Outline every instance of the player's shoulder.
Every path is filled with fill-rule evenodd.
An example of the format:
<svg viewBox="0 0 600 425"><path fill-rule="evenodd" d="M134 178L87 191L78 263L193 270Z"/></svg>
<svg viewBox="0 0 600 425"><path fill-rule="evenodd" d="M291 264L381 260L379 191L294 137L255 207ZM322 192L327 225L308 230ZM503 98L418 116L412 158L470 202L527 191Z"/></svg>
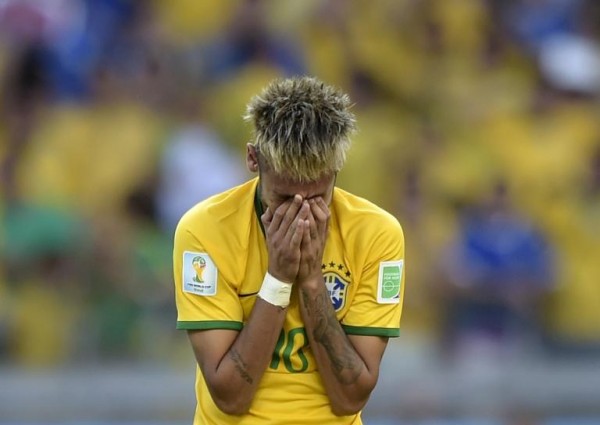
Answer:
<svg viewBox="0 0 600 425"><path fill-rule="evenodd" d="M233 217L244 209L244 204L253 205L254 193L256 189L257 180L253 179L201 201L188 210L181 218L177 227L178 231L185 229L197 231L204 229L214 229L215 226L219 226L226 222L231 221L232 223L241 222Z"/></svg>
<svg viewBox="0 0 600 425"><path fill-rule="evenodd" d="M394 260L402 258L404 249L404 234L398 219L381 207L366 199L348 192L341 189L336 189L333 199L332 212L333 229L338 232L351 263L360 264L366 261L370 262Z"/></svg>
<svg viewBox="0 0 600 425"><path fill-rule="evenodd" d="M333 205L340 221L353 227L367 228L373 231L395 231L402 232L401 226L397 218L389 212L369 200L351 193L340 188L336 187L334 191L333 201Z"/></svg>

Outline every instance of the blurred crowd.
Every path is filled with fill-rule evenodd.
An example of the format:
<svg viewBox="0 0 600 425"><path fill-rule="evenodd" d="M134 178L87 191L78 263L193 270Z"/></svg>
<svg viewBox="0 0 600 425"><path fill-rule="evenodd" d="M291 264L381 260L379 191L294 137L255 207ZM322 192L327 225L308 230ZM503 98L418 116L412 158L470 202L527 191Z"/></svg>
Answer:
<svg viewBox="0 0 600 425"><path fill-rule="evenodd" d="M91 362L177 359L189 350L186 339L176 332L171 263L172 233L180 215L199 200L248 179L243 158L250 131L242 119L246 102L274 77L311 74L350 93L360 127L346 165L337 185L374 201L398 217L405 231L407 272L403 332L425 335L435 341L441 357L448 360L483 353L499 358L525 352L551 356L583 356L600 352L600 3L593 0L309 0L284 2L275 0L146 1L121 0L0 0L0 362L32 367L46 367Z"/></svg>

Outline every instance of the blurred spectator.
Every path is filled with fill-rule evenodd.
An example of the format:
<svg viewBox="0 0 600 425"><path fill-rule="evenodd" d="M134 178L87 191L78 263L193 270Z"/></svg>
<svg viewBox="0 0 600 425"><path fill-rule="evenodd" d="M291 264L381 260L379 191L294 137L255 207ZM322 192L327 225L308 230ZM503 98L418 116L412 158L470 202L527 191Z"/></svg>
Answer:
<svg viewBox="0 0 600 425"><path fill-rule="evenodd" d="M159 155L161 131L164 121L145 105L135 101L117 69L107 66L97 70L93 82L94 92L93 103L82 105L62 103L47 109L33 130L28 148L24 153L17 170L20 196L29 202L68 207L89 217L101 218L120 213L120 209L129 193L143 181L152 175Z"/></svg>
<svg viewBox="0 0 600 425"><path fill-rule="evenodd" d="M243 182L247 176L242 170L243 157L234 155L211 127L205 118L205 105L203 89L193 78L185 78L180 76L179 81L187 81L183 86L175 90L170 109L174 121L166 142L159 165L156 199L157 216L159 223L166 234L171 235L182 215L195 204L206 198Z"/></svg>
<svg viewBox="0 0 600 425"><path fill-rule="evenodd" d="M53 366L62 364L74 357L77 351L79 339L82 335L77 325L81 322L84 312L82 307L88 289L87 282L81 278L85 262L85 233L82 221L68 211L39 206L11 205L6 211L1 224L4 232L0 247L3 255L8 290L5 294L10 301L10 315L6 320L8 344L6 348L11 359L25 366Z"/></svg>
<svg viewBox="0 0 600 425"><path fill-rule="evenodd" d="M494 354L495 358L510 355L511 351L527 349L529 345L539 343L542 333L540 326L539 307L545 296L554 286L553 256L545 238L538 229L517 211L511 203L505 184L500 182L494 186L489 198L481 204L464 210L460 218L461 225L455 240L446 249L443 259L443 269L447 274L447 292L445 325L449 354L468 357L485 348L484 355Z"/></svg>
<svg viewBox="0 0 600 425"><path fill-rule="evenodd" d="M426 186L424 181L427 165L421 158L402 168L402 174L397 184L401 195L396 209L398 217L403 224L403 229L407 242L407 262L412 265L406 269L406 281L419 282L411 286L407 284L403 312L403 323L406 329L415 331L420 336L428 339L437 333L443 318L443 311L448 301L439 289L439 282L445 275L438 261L443 252L443 248L449 244L455 231L456 224L453 210L439 201Z"/></svg>
<svg viewBox="0 0 600 425"><path fill-rule="evenodd" d="M589 95L600 94L600 45L592 39L577 35L562 35L553 37L540 46L539 61L541 72L548 83L557 89L578 94Z"/></svg>
<svg viewBox="0 0 600 425"><path fill-rule="evenodd" d="M549 230L558 254L559 285L547 306L547 323L550 329L549 336L551 345L559 354L578 355L597 355L600 351L600 286L598 280L600 273L600 263L597 258L600 248L600 145L596 144L596 149L590 156L587 167L583 168L580 182L572 187L567 197L557 202L548 212L543 220Z"/></svg>
<svg viewBox="0 0 600 425"><path fill-rule="evenodd" d="M530 52L536 53L546 41L556 36L576 33L585 0L518 0L505 5L507 11L506 22L519 42L523 44Z"/></svg>
<svg viewBox="0 0 600 425"><path fill-rule="evenodd" d="M41 60L42 52L39 44L33 42L23 44L14 50L11 57L13 61L10 65L0 85L0 124L4 123L5 129L4 133L5 143L4 155L0 159L0 188L6 201L11 203L18 200L18 192L16 178L17 168L38 122L41 105L45 99L48 91L48 81L44 75Z"/></svg>
<svg viewBox="0 0 600 425"><path fill-rule="evenodd" d="M199 122L191 122L184 124L174 133L164 152L161 167L161 174L157 196L157 200L161 224L166 232L171 233L184 212L200 201L223 190L241 183L245 176L239 169L239 164L243 159L232 154L214 132L204 126Z"/></svg>
<svg viewBox="0 0 600 425"><path fill-rule="evenodd" d="M209 79L220 81L233 77L243 68L252 63L268 63L285 75L303 75L306 70L299 46L295 44L294 39L285 33L275 33L268 25L266 10L267 6L263 0L242 0L231 17L231 21L223 28L223 32L208 42L202 56L205 61L205 71Z"/></svg>
<svg viewBox="0 0 600 425"><path fill-rule="evenodd" d="M47 79L52 97L61 100L85 100L90 94L90 84L92 75L108 49L117 42L122 32L130 23L135 14L135 3L131 0L52 0L43 2L14 0L7 0L0 5L0 19L6 22L6 26L13 34L35 40L40 44L43 73Z"/></svg>

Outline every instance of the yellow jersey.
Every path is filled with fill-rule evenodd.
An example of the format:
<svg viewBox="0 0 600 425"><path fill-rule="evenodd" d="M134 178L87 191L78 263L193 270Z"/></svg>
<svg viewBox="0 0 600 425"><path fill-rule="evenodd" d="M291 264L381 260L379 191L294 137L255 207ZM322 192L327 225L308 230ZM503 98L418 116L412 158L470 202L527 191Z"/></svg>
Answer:
<svg viewBox="0 0 600 425"><path fill-rule="evenodd" d="M175 232L174 251L174 274L177 312L177 328L186 330L227 329L241 330L249 317L268 266L268 252L259 216L261 209L256 193L258 182L257 178L199 203L182 217ZM404 290L404 238L400 224L393 216L366 200L335 187L330 208L329 231L324 252L322 268L328 291L338 319L347 334L392 337L398 337ZM340 417L333 415L304 327L296 291L293 291L283 327L269 366L262 378L248 414L243 416L231 416L220 411L213 402L200 370L196 369L196 387L197 405L194 424L309 424L362 424L360 414Z"/></svg>

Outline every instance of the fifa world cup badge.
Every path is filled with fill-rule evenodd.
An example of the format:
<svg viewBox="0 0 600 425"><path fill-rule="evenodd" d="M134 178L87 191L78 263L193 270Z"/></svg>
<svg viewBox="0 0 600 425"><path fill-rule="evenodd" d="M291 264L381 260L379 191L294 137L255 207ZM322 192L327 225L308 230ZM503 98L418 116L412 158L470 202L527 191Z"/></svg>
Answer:
<svg viewBox="0 0 600 425"><path fill-rule="evenodd" d="M183 254L183 266L182 275L183 291L196 295L207 296L213 296L217 293L218 271L211 257L206 253L185 251Z"/></svg>
<svg viewBox="0 0 600 425"><path fill-rule="evenodd" d="M204 271L206 267L206 263L205 259L201 256L195 256L192 261L192 265L196 273L196 274L193 278L194 281L200 283L204 283L203 276Z"/></svg>

